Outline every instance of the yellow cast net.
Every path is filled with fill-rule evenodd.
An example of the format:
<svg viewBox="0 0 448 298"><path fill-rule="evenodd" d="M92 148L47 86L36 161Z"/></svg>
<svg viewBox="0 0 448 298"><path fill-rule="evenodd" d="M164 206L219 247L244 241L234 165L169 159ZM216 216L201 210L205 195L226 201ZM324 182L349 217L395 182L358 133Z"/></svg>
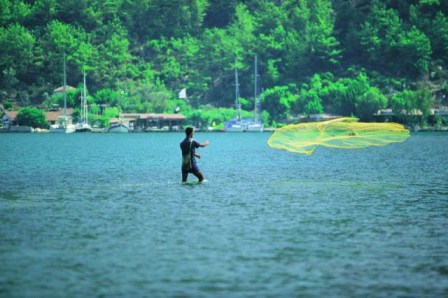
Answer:
<svg viewBox="0 0 448 298"><path fill-rule="evenodd" d="M384 146L393 143L405 141L410 135L409 131L405 129L403 125L394 123L367 123L359 122L357 118L346 117L328 121L320 122L314 122L288 125L275 131L268 141L268 145L273 148L286 150L292 152L300 153L310 155L320 146L335 148L350 149L357 149L372 146Z"/></svg>

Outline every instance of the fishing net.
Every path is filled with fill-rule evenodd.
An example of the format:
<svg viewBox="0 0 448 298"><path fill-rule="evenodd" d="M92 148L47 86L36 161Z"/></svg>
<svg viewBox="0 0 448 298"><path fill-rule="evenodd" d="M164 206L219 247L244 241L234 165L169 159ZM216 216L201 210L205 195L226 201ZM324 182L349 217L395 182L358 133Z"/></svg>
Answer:
<svg viewBox="0 0 448 298"><path fill-rule="evenodd" d="M393 143L405 141L410 135L409 131L399 124L393 123L368 123L358 122L359 119L347 117L328 121L320 122L314 122L289 125L275 131L268 141L268 145L273 148L286 150L292 152L300 153L310 155L320 146L345 149L357 149L372 146L384 146Z"/></svg>

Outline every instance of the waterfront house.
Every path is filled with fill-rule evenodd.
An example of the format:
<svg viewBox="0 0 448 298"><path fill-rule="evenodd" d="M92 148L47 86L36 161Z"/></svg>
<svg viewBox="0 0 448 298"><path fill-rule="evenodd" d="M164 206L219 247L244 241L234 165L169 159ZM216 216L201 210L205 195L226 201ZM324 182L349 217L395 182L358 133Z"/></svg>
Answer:
<svg viewBox="0 0 448 298"><path fill-rule="evenodd" d="M120 116L130 123L130 127L133 127L135 131L143 132L144 131L178 131L182 129L182 126L186 118L181 114L170 114L148 113L125 113Z"/></svg>
<svg viewBox="0 0 448 298"><path fill-rule="evenodd" d="M297 121L298 119L298 122L317 122L333 120L339 118L343 117L339 115L329 114L323 113L325 114L317 114L301 115L296 119L293 120Z"/></svg>
<svg viewBox="0 0 448 298"><path fill-rule="evenodd" d="M8 128L8 130L10 126L17 125L17 117L18 111L4 111L4 114L1 120L3 124L3 128Z"/></svg>
<svg viewBox="0 0 448 298"><path fill-rule="evenodd" d="M64 91L64 86L60 86L62 87L59 87L53 90L54 93L63 93ZM67 85L65 91L67 92L71 91L75 91L76 89L77 88Z"/></svg>
<svg viewBox="0 0 448 298"><path fill-rule="evenodd" d="M5 111L5 112L1 119L3 126L1 129L1 132L15 132L26 133L33 132L33 128L28 126L19 126L17 122L17 117L18 111Z"/></svg>
<svg viewBox="0 0 448 298"><path fill-rule="evenodd" d="M46 121L47 121L49 125L57 124L56 123L60 116L64 116L64 111L63 109L60 109L56 110L52 110L45 112ZM71 116L73 114L74 110L73 108L67 108L67 116Z"/></svg>
<svg viewBox="0 0 448 298"><path fill-rule="evenodd" d="M8 128L12 126L16 126L18 125L17 120L17 115L20 111L6 111L1 119L4 128ZM47 121L49 125L55 124L57 121L59 117L64 115L64 113L63 109L59 109L59 110L48 111L44 113ZM67 108L67 115L72 115L75 109L71 108Z"/></svg>

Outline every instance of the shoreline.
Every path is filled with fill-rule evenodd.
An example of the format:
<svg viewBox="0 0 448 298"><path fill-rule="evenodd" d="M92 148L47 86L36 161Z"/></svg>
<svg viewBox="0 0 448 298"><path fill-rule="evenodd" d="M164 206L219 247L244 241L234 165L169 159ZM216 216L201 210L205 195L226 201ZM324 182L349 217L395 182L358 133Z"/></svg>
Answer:
<svg viewBox="0 0 448 298"><path fill-rule="evenodd" d="M49 130L43 129L35 129L31 130L25 129L18 129L14 130L4 129L0 129L0 134L45 134L49 133ZM409 133L416 133L422 132L420 133L433 132L444 133L448 132L448 127L444 127L439 129L429 128L422 129L416 130L409 129ZM140 134L144 133L148 134L155 133L181 133L181 131L148 131L142 132L130 131L127 133L134 134ZM221 131L198 131L196 132L216 133L239 134L255 134L252 132L247 132L237 133ZM277 129L272 128L270 129L266 129L262 132L255 132L258 133L274 133ZM89 132L92 134L102 134L109 133L105 130L100 130L96 131ZM74 132L76 134L80 134L75 132ZM82 133L85 134L87 133Z"/></svg>

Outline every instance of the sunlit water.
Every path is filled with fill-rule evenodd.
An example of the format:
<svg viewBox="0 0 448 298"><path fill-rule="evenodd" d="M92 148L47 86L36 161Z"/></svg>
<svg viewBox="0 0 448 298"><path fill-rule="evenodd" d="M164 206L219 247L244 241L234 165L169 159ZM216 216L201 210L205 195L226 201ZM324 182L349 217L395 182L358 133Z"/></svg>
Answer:
<svg viewBox="0 0 448 298"><path fill-rule="evenodd" d="M208 183L181 185L179 143L183 137L182 133L150 134L1 134L0 177L0 297L364 297L448 297L448 133L415 133L406 142L387 146L354 150L319 148L311 157L272 149L265 144L270 134L216 134L196 133L195 138L200 141L211 140L210 146L198 150L202 157L200 164Z"/></svg>

